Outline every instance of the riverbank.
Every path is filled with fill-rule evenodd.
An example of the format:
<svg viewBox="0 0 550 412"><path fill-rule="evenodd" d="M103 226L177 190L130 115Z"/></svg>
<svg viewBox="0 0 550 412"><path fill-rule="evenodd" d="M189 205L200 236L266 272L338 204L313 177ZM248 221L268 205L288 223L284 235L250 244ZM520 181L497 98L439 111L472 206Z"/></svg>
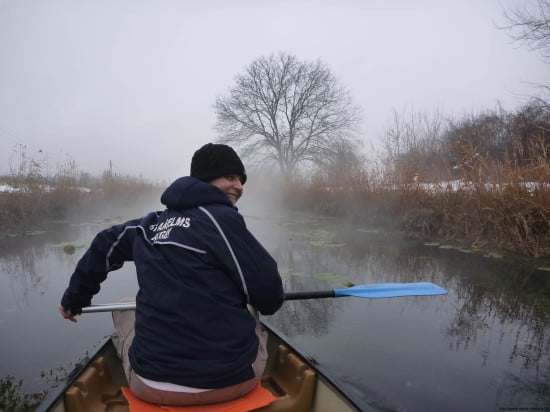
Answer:
<svg viewBox="0 0 550 412"><path fill-rule="evenodd" d="M487 259L475 254L467 255L457 251L431 247L391 234L369 230L370 226L355 224L346 219L319 218L302 214L275 215L265 211L250 217L243 197L243 211L248 227L278 262L286 291L310 291L342 288L345 282L360 284L427 281L437 284L449 291L448 295L383 299L314 299L286 302L278 313L269 317L269 324L282 331L288 339L326 367L330 373L365 410L404 410L430 412L453 408L461 410L496 410L500 407L542 407L548 404L548 302L550 277L528 265L511 263L504 259ZM60 297L77 262L92 238L109 216L98 219L82 220L79 225L59 224L57 229L39 236L27 236L9 240L10 248L0 248L0 348L4 355L0 362L8 397L19 396L18 403L34 400L43 391L55 386L101 338L113 330L110 314L82 315L77 324L62 320L57 310ZM110 303L135 294L137 287L134 265L126 264L108 277L93 303ZM78 246L72 255L63 249L68 243Z"/></svg>
<svg viewBox="0 0 550 412"><path fill-rule="evenodd" d="M81 215L95 216L98 209L103 210L107 207L116 207L120 208L130 205L134 205L158 194L160 189L153 184L130 178L111 179L110 181L99 184L87 186L65 183L59 184L26 178L24 179L3 179L0 184L0 237L24 234L30 230L39 230L47 221L68 219Z"/></svg>
<svg viewBox="0 0 550 412"><path fill-rule="evenodd" d="M457 180L430 184L415 182L407 184L377 184L358 178L345 184L311 180L286 183L281 190L284 199L283 204L291 208L327 216L349 218L362 225L389 227L401 231L407 236L430 242L452 243L469 250L502 250L529 258L550 259L550 186L543 184L522 185L512 182L498 185ZM26 184L0 192L0 237L23 234L28 231L40 230L46 220L62 220L81 215L93 215L108 205L121 208L133 206L147 199L158 199L161 189L149 184L128 181L90 187Z"/></svg>
<svg viewBox="0 0 550 412"><path fill-rule="evenodd" d="M369 153L368 159L352 151L344 151L328 166L285 186L286 202L296 208L332 216L348 217L361 222L386 223L401 230L408 236L433 241L453 242L467 249L500 249L531 258L550 259L550 105L532 101L513 114L500 109L463 117L457 121L445 120L436 114L432 117L416 113L395 113L395 118L386 131L384 150L379 153Z"/></svg>
<svg viewBox="0 0 550 412"><path fill-rule="evenodd" d="M296 184L288 189L287 198L295 207L330 216L349 218L364 224L388 226L402 231L407 236L427 241L453 243L470 250L501 250L531 258L542 259L550 258L550 189L542 185L534 190L514 184L502 187L482 185L472 185L466 181L453 184L440 183L427 187L416 183L395 189L382 187L372 191L359 183L343 188L313 186L309 184Z"/></svg>

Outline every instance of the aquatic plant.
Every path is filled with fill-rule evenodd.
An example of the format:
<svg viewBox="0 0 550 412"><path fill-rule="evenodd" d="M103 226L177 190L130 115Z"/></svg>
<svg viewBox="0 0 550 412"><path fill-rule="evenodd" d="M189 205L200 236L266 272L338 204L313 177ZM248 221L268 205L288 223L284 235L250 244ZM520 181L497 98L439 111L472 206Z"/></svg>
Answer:
<svg viewBox="0 0 550 412"><path fill-rule="evenodd" d="M298 210L311 210L325 216L347 217L360 227L380 227L385 223L391 228L398 228L408 236L443 244L457 244L462 250L503 250L535 258L550 257L550 104L540 105L530 102L512 114L502 110L488 111L454 120L443 121L442 116L431 117L420 114L395 114L394 122L388 126L384 151L374 154L356 174L336 178L322 169L285 186L287 203ZM309 241L315 246L326 246L324 238L313 238Z"/></svg>
<svg viewBox="0 0 550 412"><path fill-rule="evenodd" d="M46 151L42 149L33 151L28 145L18 144L14 146L15 162L10 162L10 175L0 176L0 232L28 233L30 228L35 228L48 219L64 219L73 215L93 211L100 205L116 203L122 205L135 204L137 200L158 192L159 188L139 177L125 176L113 172L112 168L100 177L94 177L87 173L78 171L76 163L68 156L58 167L56 171L47 170L48 159Z"/></svg>
<svg viewBox="0 0 550 412"><path fill-rule="evenodd" d="M297 272L293 269L280 269L279 272L281 276L304 276L304 274L305 273Z"/></svg>
<svg viewBox="0 0 550 412"><path fill-rule="evenodd" d="M312 274L312 277L323 280L333 283L343 284L350 283L352 282L347 282L348 278L345 276L340 275L333 273L314 273L316 274Z"/></svg>
<svg viewBox="0 0 550 412"><path fill-rule="evenodd" d="M500 259L504 257L504 255L502 252L496 251L490 251L485 254L482 256L489 258L491 258Z"/></svg>
<svg viewBox="0 0 550 412"><path fill-rule="evenodd" d="M68 244L63 247L63 251L67 254L70 255L74 254L76 249L74 245L70 244Z"/></svg>
<svg viewBox="0 0 550 412"><path fill-rule="evenodd" d="M22 389L23 380L16 381L13 376L8 375L5 379L0 379L0 411L7 412L19 412L34 411L36 408L42 401L46 393L25 394Z"/></svg>

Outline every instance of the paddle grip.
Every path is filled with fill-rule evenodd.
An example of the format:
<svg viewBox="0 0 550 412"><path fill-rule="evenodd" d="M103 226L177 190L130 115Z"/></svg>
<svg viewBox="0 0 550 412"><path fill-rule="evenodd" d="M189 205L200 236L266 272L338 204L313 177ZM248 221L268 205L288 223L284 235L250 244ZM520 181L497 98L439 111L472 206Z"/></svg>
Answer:
<svg viewBox="0 0 550 412"><path fill-rule="evenodd" d="M295 292L289 292L285 293L285 300L299 300L310 299L327 298L331 298L335 297L334 290L329 290L325 291L317 291Z"/></svg>

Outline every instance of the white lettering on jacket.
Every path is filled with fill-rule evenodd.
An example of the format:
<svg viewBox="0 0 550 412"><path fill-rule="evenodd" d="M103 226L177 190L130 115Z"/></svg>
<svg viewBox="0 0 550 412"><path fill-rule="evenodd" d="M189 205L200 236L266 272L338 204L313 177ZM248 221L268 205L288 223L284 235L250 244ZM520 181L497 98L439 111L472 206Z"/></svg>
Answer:
<svg viewBox="0 0 550 412"><path fill-rule="evenodd" d="M190 227L190 217L171 217L159 223L155 224L149 226L149 229L154 232L158 232L165 231L173 226L177 226L186 228Z"/></svg>
<svg viewBox="0 0 550 412"><path fill-rule="evenodd" d="M154 242L160 240L164 240L168 238L170 233L172 229L172 227L169 228L169 229L158 232L150 239Z"/></svg>

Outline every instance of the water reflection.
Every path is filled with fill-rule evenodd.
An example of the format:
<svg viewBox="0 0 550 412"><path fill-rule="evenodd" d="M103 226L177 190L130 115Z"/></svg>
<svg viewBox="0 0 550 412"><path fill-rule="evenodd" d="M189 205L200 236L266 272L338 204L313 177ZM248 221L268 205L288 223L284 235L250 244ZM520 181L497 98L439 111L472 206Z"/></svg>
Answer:
<svg viewBox="0 0 550 412"><path fill-rule="evenodd" d="M365 409L425 411L456 410L496 410L500 408L547 407L550 403L550 338L550 276L536 269L535 263L485 258L481 255L427 246L384 232L337 220L306 217L280 219L246 219L251 229L278 261L286 291L300 291L342 288L349 282L353 284L426 281L438 284L450 291L447 296L382 299L338 298L286 302L278 313L265 319L307 352L328 370ZM60 226L46 235L0 240L0 379L9 373L25 380L30 391L44 386L37 378L41 371L52 369L78 358L112 328L109 315L84 316L76 326L62 321L55 309L74 266L95 233L109 223L97 221L78 226ZM136 292L135 275L132 264L110 275L94 302L112 302ZM75 254L68 254L62 249L65 244L76 245Z"/></svg>
<svg viewBox="0 0 550 412"><path fill-rule="evenodd" d="M70 243L67 238L69 229L74 239L83 238L85 232L89 234L90 225L78 226L56 225L48 230L35 234L13 237L0 240L0 271L4 283L7 279L9 285L9 289L16 305L28 305L30 292L44 295L50 284L49 273L61 263L73 265L76 260L63 250L63 245L59 242ZM52 257L56 258L52 268L50 262Z"/></svg>
<svg viewBox="0 0 550 412"><path fill-rule="evenodd" d="M428 346L413 348L414 356L422 356L422 352L431 351L422 370L415 373L427 375L430 368L437 369L439 364L447 364L444 379L427 379L424 399L417 399L407 392L407 382L401 394L396 388L399 377L387 384L394 396L392 401L372 395L373 381L378 378L353 364L338 363L333 369L349 387L355 387L356 396L368 407L375 405L406 410L438 410L428 401L436 387L447 394L448 402L455 395L454 406L463 405L464 410L496 410L500 407L548 405L550 400L549 375L549 340L550 277L536 269L536 263L485 258L480 254L426 246L417 242L404 240L390 233L378 232L329 220L292 221L290 237L277 247L277 260L289 275L285 276L286 290L312 290L344 287L341 277L334 276L335 281L315 279L315 273L335 273L355 284L385 282L405 282L428 281L441 285L451 293L443 299L433 297L392 299L383 304L357 303L377 314L357 321L353 306L345 298L285 303L283 309L269 320L288 336L315 352L315 357L326 360L335 355L333 351L346 350L350 355L349 345L359 345L369 350L363 343L370 340L372 347L383 344L384 338L375 340L359 328L368 329L367 321L375 322L380 319L397 325L396 317L388 316L386 311L399 307L400 318L406 319L393 345L394 360L397 364L410 355L415 323L432 322L437 325L446 347L439 347L435 336ZM313 338L337 339L345 323L349 324L355 321L358 327L348 335L341 335L341 344L321 346ZM482 390L470 391L469 400L463 399L468 383L456 386L459 378L474 381ZM397 334L390 326L381 325L376 332L388 336ZM377 362L372 352L361 356L371 366ZM394 375L405 373L395 365ZM418 319L413 318L415 311L419 312ZM404 350L400 343L410 346Z"/></svg>
<svg viewBox="0 0 550 412"><path fill-rule="evenodd" d="M106 318L84 319L78 324L83 327L73 328L62 321L57 310L60 298L77 261L85 250L81 246L89 243L96 231L110 224L102 219L76 225L71 225L66 223L52 224L44 232L17 237L11 237L0 240L0 379L4 379L8 376L14 376L17 381L23 380L23 391L31 393L40 392L56 383L57 376L64 373L109 330L110 320ZM63 247L68 244L75 245L75 252L71 254L66 253ZM115 293L120 296L120 291Z"/></svg>

